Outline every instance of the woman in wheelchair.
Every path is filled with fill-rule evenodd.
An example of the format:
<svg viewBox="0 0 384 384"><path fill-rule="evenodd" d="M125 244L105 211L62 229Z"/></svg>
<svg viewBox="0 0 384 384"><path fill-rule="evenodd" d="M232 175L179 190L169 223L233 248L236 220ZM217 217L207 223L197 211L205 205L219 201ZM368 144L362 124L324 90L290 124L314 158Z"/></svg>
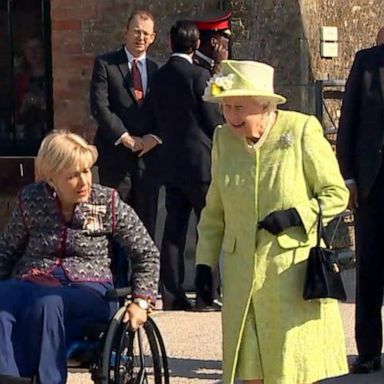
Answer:
<svg viewBox="0 0 384 384"><path fill-rule="evenodd" d="M131 259L132 269L132 303L127 306L124 319L130 322L132 329L142 325L147 319L147 308L155 304L159 271L159 253L151 238L132 208L122 201L115 190L92 183L91 169L97 158L97 150L78 135L64 131L53 131L42 142L36 160L36 168L40 181L29 185L21 191L7 227L0 240L0 383L30 382L33 377L41 384L62 384L66 382L67 373L65 350L70 341L81 337L81 330L88 321L108 321L116 309L116 303L112 303L105 298L106 291L113 287L110 260L111 241L115 240L122 245Z"/></svg>

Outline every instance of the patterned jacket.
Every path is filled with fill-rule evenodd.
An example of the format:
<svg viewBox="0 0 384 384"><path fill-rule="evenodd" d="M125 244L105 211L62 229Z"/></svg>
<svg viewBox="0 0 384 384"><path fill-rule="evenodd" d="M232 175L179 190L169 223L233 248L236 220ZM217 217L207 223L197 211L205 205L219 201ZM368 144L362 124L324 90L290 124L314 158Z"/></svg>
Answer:
<svg viewBox="0 0 384 384"><path fill-rule="evenodd" d="M28 186L21 191L7 227L0 238L0 280L12 277L21 277L34 269L49 273L57 266L61 266L70 280L78 282L99 282L113 280L110 268L111 258L111 240L116 240L125 250L131 261L133 273L133 296L146 298L154 302L156 298L159 274L159 253L150 236L132 208L122 201L115 190L94 183L89 202L76 204L71 223L65 223L61 210L60 203L53 190L43 181Z"/></svg>

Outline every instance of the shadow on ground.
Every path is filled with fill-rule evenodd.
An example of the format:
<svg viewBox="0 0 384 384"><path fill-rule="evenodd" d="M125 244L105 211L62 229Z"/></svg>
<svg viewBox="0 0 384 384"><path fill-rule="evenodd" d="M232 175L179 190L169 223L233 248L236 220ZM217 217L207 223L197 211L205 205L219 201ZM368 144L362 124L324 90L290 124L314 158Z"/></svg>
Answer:
<svg viewBox="0 0 384 384"><path fill-rule="evenodd" d="M340 377L321 381L322 384L384 384L384 370L382 370L370 373L371 374L350 374ZM348 362L351 363L355 360L356 356L354 355L348 355ZM383 354L382 356L382 362L383 360Z"/></svg>
<svg viewBox="0 0 384 384"><path fill-rule="evenodd" d="M217 384L221 383L221 361L213 360L184 359L180 358L169 358L169 362L171 381L172 382L175 378L197 380L216 380L211 382L213 384ZM343 376L322 381L321 384L384 384L384 370L382 370L368 374L354 375L350 374ZM357 357L354 355L348 355L348 362L351 363Z"/></svg>
<svg viewBox="0 0 384 384"><path fill-rule="evenodd" d="M221 382L221 368L222 362L217 360L201 360L195 359L173 358L169 358L168 360L170 371L171 381L172 383L172 378L178 377L180 378L204 380L217 380L217 382L212 382L217 384Z"/></svg>

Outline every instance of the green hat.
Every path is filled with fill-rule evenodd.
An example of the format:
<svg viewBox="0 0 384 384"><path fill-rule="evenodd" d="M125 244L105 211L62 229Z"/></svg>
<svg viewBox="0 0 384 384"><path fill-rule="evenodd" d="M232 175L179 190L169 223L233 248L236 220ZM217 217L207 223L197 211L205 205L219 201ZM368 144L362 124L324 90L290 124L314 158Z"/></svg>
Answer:
<svg viewBox="0 0 384 384"><path fill-rule="evenodd" d="M280 104L286 103L286 98L275 93L273 86L274 68L267 64L254 61L223 60L221 63L222 68L220 73L213 76L208 83L203 96L203 100L210 102L217 103L221 102L223 98L227 97L242 96L252 96L257 97Z"/></svg>

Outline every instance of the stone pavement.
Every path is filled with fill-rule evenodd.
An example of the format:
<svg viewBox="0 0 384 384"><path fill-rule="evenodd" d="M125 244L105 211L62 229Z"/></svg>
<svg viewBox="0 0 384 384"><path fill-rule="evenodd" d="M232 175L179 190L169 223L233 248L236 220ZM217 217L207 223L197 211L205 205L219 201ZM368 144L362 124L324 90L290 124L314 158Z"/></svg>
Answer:
<svg viewBox="0 0 384 384"><path fill-rule="evenodd" d="M220 313L162 312L156 314L155 319L163 334L166 343L171 373L171 384L199 383L206 384L220 384L221 366L221 334ZM347 344L347 353L351 361L356 354L353 332L354 324L354 303L340 304ZM384 384L384 370L367 375L348 375L323 381L324 384Z"/></svg>
<svg viewBox="0 0 384 384"><path fill-rule="evenodd" d="M216 384L221 383L221 330L220 313L166 312L159 311L152 314L162 333L167 349L169 360L171 379L171 384L185 384L189 383ZM340 304L346 338L347 351L350 361L356 356L356 349L354 341L354 271L348 271L344 273L347 292L349 298L347 303ZM324 384L384 384L384 379L384 370L367 375L348 375L323 381ZM90 383L89 379L84 375L75 374L70 377L68 384Z"/></svg>

